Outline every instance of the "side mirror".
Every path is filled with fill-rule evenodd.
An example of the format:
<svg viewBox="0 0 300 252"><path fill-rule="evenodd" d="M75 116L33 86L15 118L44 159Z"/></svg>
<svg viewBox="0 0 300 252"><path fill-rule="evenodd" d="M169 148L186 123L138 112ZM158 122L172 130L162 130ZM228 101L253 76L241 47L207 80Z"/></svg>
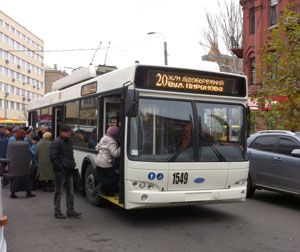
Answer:
<svg viewBox="0 0 300 252"><path fill-rule="evenodd" d="M294 149L291 153L292 156L295 157L300 157L300 149Z"/></svg>
<svg viewBox="0 0 300 252"><path fill-rule="evenodd" d="M127 89L125 100L125 116L132 117L136 117L138 113L139 103L139 92L135 89Z"/></svg>

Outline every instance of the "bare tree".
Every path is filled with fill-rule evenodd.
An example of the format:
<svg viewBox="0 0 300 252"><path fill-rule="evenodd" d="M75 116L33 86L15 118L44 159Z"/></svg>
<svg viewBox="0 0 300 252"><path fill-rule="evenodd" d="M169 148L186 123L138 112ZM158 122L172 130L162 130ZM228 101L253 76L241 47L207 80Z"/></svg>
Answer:
<svg viewBox="0 0 300 252"><path fill-rule="evenodd" d="M212 49L215 56L215 61L221 66L225 66L232 68L232 72L240 73L242 69L242 60L236 57L232 50L234 48L242 48L243 32L243 12L238 0L218 0L218 4L219 10L218 14L212 14L206 9L206 15L207 27L201 31L202 38L199 42L200 45ZM219 30L223 41L227 49L231 56L232 62L229 66L227 62L229 59L222 55L218 48Z"/></svg>
<svg viewBox="0 0 300 252"><path fill-rule="evenodd" d="M220 54L220 52L217 45L218 45L218 31L219 33L218 20L217 22L216 16L211 14L206 11L206 20L208 25L207 29L203 29L201 32L203 38L202 42L200 39L199 43L204 47L207 47L208 49L212 49L213 51L216 55Z"/></svg>

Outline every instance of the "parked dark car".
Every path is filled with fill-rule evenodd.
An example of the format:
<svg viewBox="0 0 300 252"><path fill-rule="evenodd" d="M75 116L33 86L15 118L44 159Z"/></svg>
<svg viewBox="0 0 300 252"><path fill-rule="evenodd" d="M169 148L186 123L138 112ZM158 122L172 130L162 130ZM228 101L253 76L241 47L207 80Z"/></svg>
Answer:
<svg viewBox="0 0 300 252"><path fill-rule="evenodd" d="M300 136L297 135L289 131L269 130L265 130L252 135L248 138L247 142L248 148L247 153L250 164L249 174L247 186L247 197L251 197L257 188L291 194L300 195Z"/></svg>

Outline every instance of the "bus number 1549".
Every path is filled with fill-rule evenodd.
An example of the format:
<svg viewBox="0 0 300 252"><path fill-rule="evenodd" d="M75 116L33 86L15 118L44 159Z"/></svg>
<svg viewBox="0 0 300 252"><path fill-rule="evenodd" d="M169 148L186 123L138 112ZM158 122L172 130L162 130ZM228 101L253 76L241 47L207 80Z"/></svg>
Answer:
<svg viewBox="0 0 300 252"><path fill-rule="evenodd" d="M187 184L188 182L188 174L187 172L183 173L182 171L182 173L176 172L177 173L173 173L173 184Z"/></svg>

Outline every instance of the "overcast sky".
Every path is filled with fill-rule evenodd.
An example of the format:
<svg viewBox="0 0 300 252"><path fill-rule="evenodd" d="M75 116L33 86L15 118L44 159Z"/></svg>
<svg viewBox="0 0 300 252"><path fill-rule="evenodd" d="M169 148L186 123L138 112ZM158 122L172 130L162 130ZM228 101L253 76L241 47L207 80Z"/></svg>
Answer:
<svg viewBox="0 0 300 252"><path fill-rule="evenodd" d="M108 0L53 0L49 1L33 0L6 0L1 3L0 9L5 13L44 41L44 50L53 50L88 49L97 48L101 40L101 48L97 53L93 63L96 65L104 63L108 43L111 42L107 57L106 64L116 66L120 68L134 64L136 60L146 64L164 64L163 36L157 35L147 35L148 32L159 32L165 35L168 46L168 57L169 65L185 67L202 67L201 56L207 53L208 49L201 47L198 42L201 35L200 31L206 23L205 16L205 9L214 12L218 9L217 0ZM85 51L59 52L44 52L44 62L52 67L56 63L60 69L66 70L62 67L76 67L89 65L94 55L94 51L89 50Z"/></svg>

